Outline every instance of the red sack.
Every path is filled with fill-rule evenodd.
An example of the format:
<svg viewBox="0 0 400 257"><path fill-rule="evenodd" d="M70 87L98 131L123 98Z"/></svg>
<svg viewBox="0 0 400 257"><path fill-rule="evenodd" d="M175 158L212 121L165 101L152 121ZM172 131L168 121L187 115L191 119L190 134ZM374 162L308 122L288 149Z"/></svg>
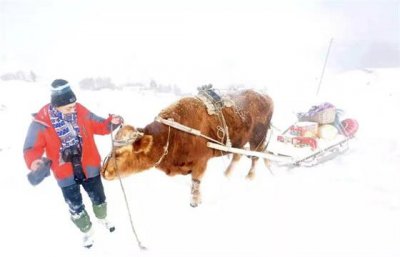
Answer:
<svg viewBox="0 0 400 257"><path fill-rule="evenodd" d="M342 127L343 131L343 134L348 137L352 137L358 130L359 126L358 122L354 119L346 119L342 121L341 122Z"/></svg>

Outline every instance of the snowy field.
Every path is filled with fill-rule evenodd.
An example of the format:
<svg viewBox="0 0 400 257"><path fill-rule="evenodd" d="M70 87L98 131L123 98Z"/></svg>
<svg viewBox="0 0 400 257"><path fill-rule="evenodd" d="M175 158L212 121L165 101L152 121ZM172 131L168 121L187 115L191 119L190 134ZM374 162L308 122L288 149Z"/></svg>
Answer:
<svg viewBox="0 0 400 257"><path fill-rule="evenodd" d="M129 257L133 256L154 257L233 257L237 256L306 257L400 257L400 128L398 114L400 107L399 2L387 0L284 0L276 1L254 0L208 0L196 1L172 0L114 0L79 1L75 0L0 0L0 74L34 71L37 82L8 81L0 80L0 160L2 171L0 186L1 256L60 257ZM157 84L178 86L186 93L196 94L196 87L210 83L216 88L242 85L268 93L275 101L274 125L282 130L295 121L295 113L307 111L312 105L329 102L346 111L346 117L357 119L360 127L355 139L350 140L350 149L345 154L315 167L290 169L273 165L271 174L260 161L254 182L244 179L250 166L250 159L244 158L230 179L224 177L223 172L230 161L227 156L210 160L202 185L203 204L196 208L189 207L191 178L187 176L169 177L154 168L123 180L135 227L141 241L149 250L140 251L132 233L122 191L118 181L104 181L110 215L117 229L111 235L96 223L95 245L88 251L81 246L82 236L70 220L69 212L54 178L49 176L38 186L32 188L26 177L28 172L22 156L23 143L33 113L50 101L49 85L56 78L69 80L79 101L99 116L105 117L110 113L121 114L128 123L140 128L151 122L161 109L178 99L175 95L150 92L137 92L132 89L89 91L80 89L78 85L83 78L110 78L117 86L130 82L148 85L153 79ZM103 159L111 149L110 136L98 136L96 141ZM333 42L324 75L321 74L330 41ZM89 213L93 218L88 197L83 195ZM317 97L316 90L321 76L323 80ZM366 67L398 67L394 68L362 69Z"/></svg>
<svg viewBox="0 0 400 257"><path fill-rule="evenodd" d="M26 177L28 171L23 161L22 152L23 141L33 112L49 101L49 81L28 82L0 82L0 162L3 170L0 185L2 209L0 213L2 241L0 256L34 256L49 257L94 256L98 257L113 256L227 256L324 257L338 256L355 257L400 257L400 152L399 125L397 112L400 108L400 69L378 69L369 71L356 70L326 77L319 97L304 97L271 87L265 90L275 99L276 111L272 122L282 129L294 119L293 112L307 110L310 105L328 101L345 110L347 115L358 120L360 127L357 137L350 142L350 151L316 167L287 169L283 167L272 166L272 175L260 161L254 182L244 179L251 162L247 158L243 158L239 167L230 179L224 177L223 172L229 161L228 157L215 158L210 161L202 184L203 204L196 208L189 207L190 187L190 176L169 177L156 169L123 179L136 230L142 243L148 250L140 251L131 230L119 181L104 181L109 207L109 216L116 225L116 231L111 235L96 223L95 245L89 251L81 246L81 234L69 220L69 214L61 193L53 177L46 178L37 188L30 185ZM173 95L142 93L127 90L117 90L85 91L73 86L79 101L95 113L104 117L109 113L121 114L127 123L141 127L152 121L159 111L178 98ZM106 156L111 147L109 135L96 138L102 157ZM88 198L84 194L86 206L91 207Z"/></svg>

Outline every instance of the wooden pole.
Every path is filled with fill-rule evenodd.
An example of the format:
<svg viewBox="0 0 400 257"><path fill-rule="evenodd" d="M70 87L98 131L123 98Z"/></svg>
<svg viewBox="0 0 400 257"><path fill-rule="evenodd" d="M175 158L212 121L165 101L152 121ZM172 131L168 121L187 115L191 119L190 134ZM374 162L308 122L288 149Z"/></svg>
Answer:
<svg viewBox="0 0 400 257"><path fill-rule="evenodd" d="M326 67L328 59L331 46L333 42L333 38L331 38L328 48L327 53L325 59L325 60L321 74L320 79L317 90L316 95L317 96L318 96L321 86L323 77L325 72Z"/></svg>
<svg viewBox="0 0 400 257"><path fill-rule="evenodd" d="M289 156L279 156L272 154L264 152L259 152L241 149L240 148L228 147L223 145L217 144L211 142L207 142L207 146L214 149L219 150L226 152L239 154L248 156L257 157L265 159L272 161L280 162L289 163L293 162L293 158Z"/></svg>

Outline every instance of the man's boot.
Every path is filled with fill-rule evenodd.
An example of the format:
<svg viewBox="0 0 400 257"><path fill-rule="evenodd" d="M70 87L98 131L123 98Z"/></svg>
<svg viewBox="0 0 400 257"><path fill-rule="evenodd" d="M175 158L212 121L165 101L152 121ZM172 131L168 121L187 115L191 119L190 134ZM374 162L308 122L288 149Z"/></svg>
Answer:
<svg viewBox="0 0 400 257"><path fill-rule="evenodd" d="M90 218L86 210L83 210L83 211L77 214L75 214L71 215L71 219L76 226L80 229L80 231L84 233L83 242L83 246L87 248L93 247L92 246L94 241L93 240L93 236L94 232L92 226L92 222L91 224Z"/></svg>
<svg viewBox="0 0 400 257"><path fill-rule="evenodd" d="M99 223L103 225L109 232L114 232L115 230L115 226L106 218L107 216L107 204L105 201L104 203L97 205L93 205L93 210L95 214L95 215L98 219Z"/></svg>

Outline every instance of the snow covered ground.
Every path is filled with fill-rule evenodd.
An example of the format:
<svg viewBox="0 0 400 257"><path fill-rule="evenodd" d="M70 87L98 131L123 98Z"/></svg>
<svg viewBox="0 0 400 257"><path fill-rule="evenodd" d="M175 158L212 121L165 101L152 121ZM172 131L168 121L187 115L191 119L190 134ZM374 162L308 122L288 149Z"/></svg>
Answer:
<svg viewBox="0 0 400 257"><path fill-rule="evenodd" d="M42 257L109 256L200 256L353 257L400 257L400 131L397 112L400 108L400 68L350 70L354 67L384 67L399 66L398 43L399 38L398 5L395 1L370 0L324 1L305 0L269 1L259 0L241 1L205 0L197 2L177 0L124 1L18 0L8 1L0 0L0 77L4 73L31 70L38 75L35 83L0 80L0 163L2 167L0 186L1 256L38 256ZM227 157L212 159L202 183L203 204L194 209L189 206L190 177L169 177L154 169L123 180L136 230L147 251L140 251L132 233L119 181L104 182L109 204L110 217L118 228L112 235L96 224L95 246L89 250L81 248L81 235L69 220L69 213L54 178L50 177L34 188L26 180L27 169L22 158L23 141L33 113L49 100L49 85L53 79L62 78L70 81L79 101L95 113L104 117L111 113L121 114L127 123L141 127L152 121L160 110L177 99L175 95L139 93L131 89L91 91L80 90L77 85L82 79L99 77L111 78L117 85L130 82L147 84L153 78L157 83L181 86L184 92L210 82L217 88L233 85L242 85L263 90L272 96L275 102L274 126L283 129L295 121L294 113L308 110L309 106L328 101L345 110L346 116L358 119L360 128L347 153L315 167L289 169L273 166L273 175L260 163L255 180L250 182L244 179L251 162L244 157L240 166L229 180L222 174L229 161ZM334 38L319 96L314 96L329 43ZM109 135L96 138L102 157L106 156L111 148ZM91 215L89 200L84 193L84 199Z"/></svg>
<svg viewBox="0 0 400 257"><path fill-rule="evenodd" d="M38 187L31 187L26 178L27 171L22 156L23 141L33 112L49 101L48 81L28 82L0 82L0 161L2 168L2 177L0 181L0 202L2 206L0 213L2 242L0 249L0 256L39 256L44 257L97 256L225 256L328 257L332 256L361 257L392 257L400 255L400 142L397 112L400 108L400 69L377 69L369 71L357 70L326 77L318 97L311 97L308 91L301 96L276 89L271 85L267 90L275 100L276 108L274 123L283 128L294 119L293 112L306 110L312 104L328 101L345 110L347 115L358 120L360 128L356 138L350 142L350 150L345 154L315 167L287 169L283 167L272 166L273 175L260 162L254 181L244 180L251 161L246 158L242 158L241 165L231 178L225 178L222 173L230 160L226 157L211 159L202 183L203 204L196 208L189 207L190 177L186 176L169 177L154 169L126 178L123 182L132 212L134 225L142 243L149 250L143 251L139 250L132 232L119 181L104 181L109 207L109 215L116 225L116 231L111 235L96 223L95 245L89 250L81 248L81 235L69 220L69 215L61 193L53 177L46 178ZM109 113L121 114L127 122L141 128L151 121L158 112L176 99L174 95L139 93L127 89L119 90L84 91L74 87L78 100L98 115L105 116ZM101 154L104 158L110 149L110 136L96 137ZM90 207L89 198L84 194L86 206Z"/></svg>

